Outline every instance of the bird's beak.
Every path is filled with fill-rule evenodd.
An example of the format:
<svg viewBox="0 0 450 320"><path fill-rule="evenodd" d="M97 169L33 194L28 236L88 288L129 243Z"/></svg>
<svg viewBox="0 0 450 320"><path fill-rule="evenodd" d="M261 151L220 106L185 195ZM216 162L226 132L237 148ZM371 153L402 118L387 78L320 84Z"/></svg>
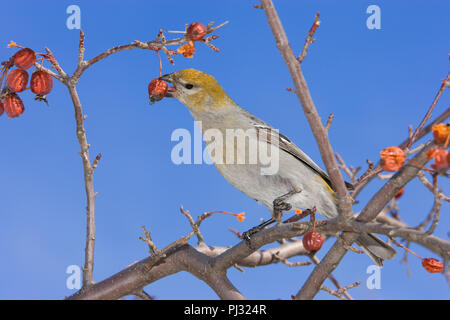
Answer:
<svg viewBox="0 0 450 320"><path fill-rule="evenodd" d="M176 89L172 75L174 74L167 74L162 76L158 79L163 80L173 85L174 86L169 86L168 92L166 93L166 97L173 97L173 93L176 92Z"/></svg>
<svg viewBox="0 0 450 320"><path fill-rule="evenodd" d="M163 80L167 82L172 83L172 74L164 74L166 75L162 75L162 76L158 78L161 80Z"/></svg>

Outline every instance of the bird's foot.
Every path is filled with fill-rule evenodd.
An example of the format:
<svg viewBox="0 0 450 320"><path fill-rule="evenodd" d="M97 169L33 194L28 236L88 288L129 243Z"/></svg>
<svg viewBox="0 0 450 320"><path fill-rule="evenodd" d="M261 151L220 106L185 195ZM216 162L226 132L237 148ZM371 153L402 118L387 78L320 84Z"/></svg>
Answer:
<svg viewBox="0 0 450 320"><path fill-rule="evenodd" d="M250 244L251 236L253 235L260 231L269 225L277 221L273 218L263 222L259 225L254 227L247 231L243 233L242 234L242 240L243 238L250 247L251 247L251 242Z"/></svg>
<svg viewBox="0 0 450 320"><path fill-rule="evenodd" d="M276 221L280 222L281 221L282 213L285 211L289 211L292 209L292 205L286 202L286 200L292 196L301 192L297 190L293 190L277 198L273 201L273 217Z"/></svg>

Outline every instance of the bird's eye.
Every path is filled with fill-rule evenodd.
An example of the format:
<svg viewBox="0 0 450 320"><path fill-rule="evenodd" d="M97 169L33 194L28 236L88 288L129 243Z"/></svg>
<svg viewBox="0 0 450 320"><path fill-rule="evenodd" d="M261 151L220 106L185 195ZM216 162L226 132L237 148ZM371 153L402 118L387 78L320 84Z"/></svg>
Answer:
<svg viewBox="0 0 450 320"><path fill-rule="evenodd" d="M193 84L189 84L189 83L185 85L185 88L187 89L191 89L195 86Z"/></svg>

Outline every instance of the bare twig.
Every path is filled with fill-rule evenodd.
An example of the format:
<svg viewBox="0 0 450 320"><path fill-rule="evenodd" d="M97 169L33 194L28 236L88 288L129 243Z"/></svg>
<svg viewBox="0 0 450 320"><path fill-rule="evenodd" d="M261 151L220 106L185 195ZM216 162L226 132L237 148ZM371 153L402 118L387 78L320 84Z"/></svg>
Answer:
<svg viewBox="0 0 450 320"><path fill-rule="evenodd" d="M287 266L290 267L294 267L307 266L312 264L313 263L308 261L304 262L291 262L286 259L279 256L279 252L277 252L273 254L274 259L281 262Z"/></svg>
<svg viewBox="0 0 450 320"><path fill-rule="evenodd" d="M98 163L102 156L102 153L101 153L97 154L97 155L94 160L91 167L92 169L92 171L96 169L98 167Z"/></svg>
<svg viewBox="0 0 450 320"><path fill-rule="evenodd" d="M431 118L432 112L440 98L445 89L446 85L446 82L450 80L450 71L447 75L446 79L442 81L440 88L426 114L421 122L414 132L407 145L407 149L410 149L412 145L415 141L417 139L417 135L418 133L429 119Z"/></svg>
<svg viewBox="0 0 450 320"><path fill-rule="evenodd" d="M66 80L67 79L69 78L67 74L65 72L61 67L53 55L53 54L49 48L45 48L47 55L46 54L47 60L51 63L53 67L58 73L61 78Z"/></svg>
<svg viewBox="0 0 450 320"><path fill-rule="evenodd" d="M160 252L157 248L157 247L154 243L149 232L146 230L145 226L141 226L142 230L145 236L145 238L143 237L139 237L139 239L147 243L149 248L150 255L153 257L160 256Z"/></svg>
<svg viewBox="0 0 450 320"><path fill-rule="evenodd" d="M78 67L82 67L84 59L85 48L84 45L85 39L85 35L83 31L84 30L80 30L79 48L78 61Z"/></svg>
<svg viewBox="0 0 450 320"><path fill-rule="evenodd" d="M199 228L200 221L198 224L194 222L194 221L189 211L185 210L184 210L183 206L180 206L180 212L187 217L188 220L193 230L197 237L199 245L205 242L203 236L200 231Z"/></svg>
<svg viewBox="0 0 450 320"><path fill-rule="evenodd" d="M326 131L328 132L331 126L332 122L334 118L334 114L332 113L331 113L328 118L325 128Z"/></svg>
<svg viewBox="0 0 450 320"><path fill-rule="evenodd" d="M336 157L340 164L339 163L339 168L341 168L348 176L353 184L355 184L357 179L356 176L360 169L360 167L356 169L355 169L352 167L348 168L341 156L337 153L336 152Z"/></svg>
<svg viewBox="0 0 450 320"><path fill-rule="evenodd" d="M335 277L330 273L328 277L336 287L338 290L342 288L342 287ZM310 259L312 260L314 264L318 265L320 262L320 260L315 256L317 255L310 255ZM349 294L345 289L342 294L343 295L349 300L354 300L350 294Z"/></svg>
<svg viewBox="0 0 450 320"><path fill-rule="evenodd" d="M348 290L357 286L360 285L360 282L356 282L352 284L341 288L336 291L326 287L322 285L320 289L329 293L332 295L344 300L346 299L342 296L342 295L348 291L346 290Z"/></svg>
<svg viewBox="0 0 450 320"><path fill-rule="evenodd" d="M319 16L319 12L317 12L314 19L314 22L309 31L303 48L301 53L297 59L299 63L302 63L306 57L309 46L316 40L313 37L316 31L320 24Z"/></svg>

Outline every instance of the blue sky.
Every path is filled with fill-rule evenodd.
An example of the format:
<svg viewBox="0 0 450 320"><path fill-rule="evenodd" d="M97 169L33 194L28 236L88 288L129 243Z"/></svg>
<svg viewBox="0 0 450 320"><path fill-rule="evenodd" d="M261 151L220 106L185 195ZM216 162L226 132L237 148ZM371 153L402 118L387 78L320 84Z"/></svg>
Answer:
<svg viewBox="0 0 450 320"><path fill-rule="evenodd" d="M193 120L185 107L175 100L167 99L153 105L148 104L147 85L160 71L155 52L132 50L113 55L86 71L79 83L78 90L87 118L85 125L92 156L100 152L104 155L95 174L97 234L94 277L98 282L148 255L147 246L139 240L142 224L148 228L159 248L190 232L188 221L178 212L181 204L195 216L210 210L245 211L247 219L242 223L226 215L217 215L202 223L202 231L209 245L234 245L238 241L228 228L244 231L270 216L266 209L230 186L211 165L174 165L169 156L175 143L169 139L174 129L183 128L193 131ZM299 53L316 11L320 11L322 23L302 68L322 119L334 112L335 118L330 131L330 140L349 165L364 166L366 159L377 160L381 149L401 142L407 137L408 125L418 125L449 68L449 1L296 1L280 0L275 3L294 51ZM204 46L199 46L193 60L177 56L173 67L163 58L163 73L186 68L195 68L213 74L234 101L287 135L316 161L322 165L319 152L296 97L284 89L293 86L262 11L253 8L254 1L127 1L126 5L120 1L9 1L0 22L0 53L2 62L16 51L5 47L11 40L40 52L49 47L65 70L71 74L76 67L78 31L66 29L66 8L73 3L81 7L81 26L86 34L86 59L116 45L154 39L159 29L182 30L185 23L230 20L229 24L217 32L221 37L214 42L222 52L216 53ZM21 94L27 110L17 119L0 118L2 145L0 160L0 239L1 265L0 299L60 299L75 292L66 288L66 268L70 265L83 265L85 238L85 195L72 105L66 88L56 81L49 97L50 107L34 101L30 92ZM365 256L349 253L334 273L343 286L360 280L363 284L350 292L355 297L365 299L450 299L450 290L443 276L429 274L420 266L420 260L410 257L411 278L407 276L405 264L399 263L404 253L400 250L395 260L386 262L382 270L381 290L368 290L366 268L373 263ZM245 296L251 299L289 299L301 286L313 267L291 268L282 265L274 265L244 271L229 270L229 278ZM146 291L160 299L217 299L213 291L188 273L179 273L148 286ZM431 207L433 198L418 181L412 181L399 203L401 218L412 225L420 224ZM381 7L381 30L368 30L366 9L371 3ZM448 204L444 204L436 235L448 239L449 214ZM384 182L374 181L361 194L359 199L363 204ZM450 94L446 91L436 108L435 116L449 106ZM412 249L424 257L435 257L432 252L413 244ZM335 240L330 240L317 255L322 256ZM319 293L319 299L335 299L325 293ZM449 184L440 178L441 187L448 190Z"/></svg>

